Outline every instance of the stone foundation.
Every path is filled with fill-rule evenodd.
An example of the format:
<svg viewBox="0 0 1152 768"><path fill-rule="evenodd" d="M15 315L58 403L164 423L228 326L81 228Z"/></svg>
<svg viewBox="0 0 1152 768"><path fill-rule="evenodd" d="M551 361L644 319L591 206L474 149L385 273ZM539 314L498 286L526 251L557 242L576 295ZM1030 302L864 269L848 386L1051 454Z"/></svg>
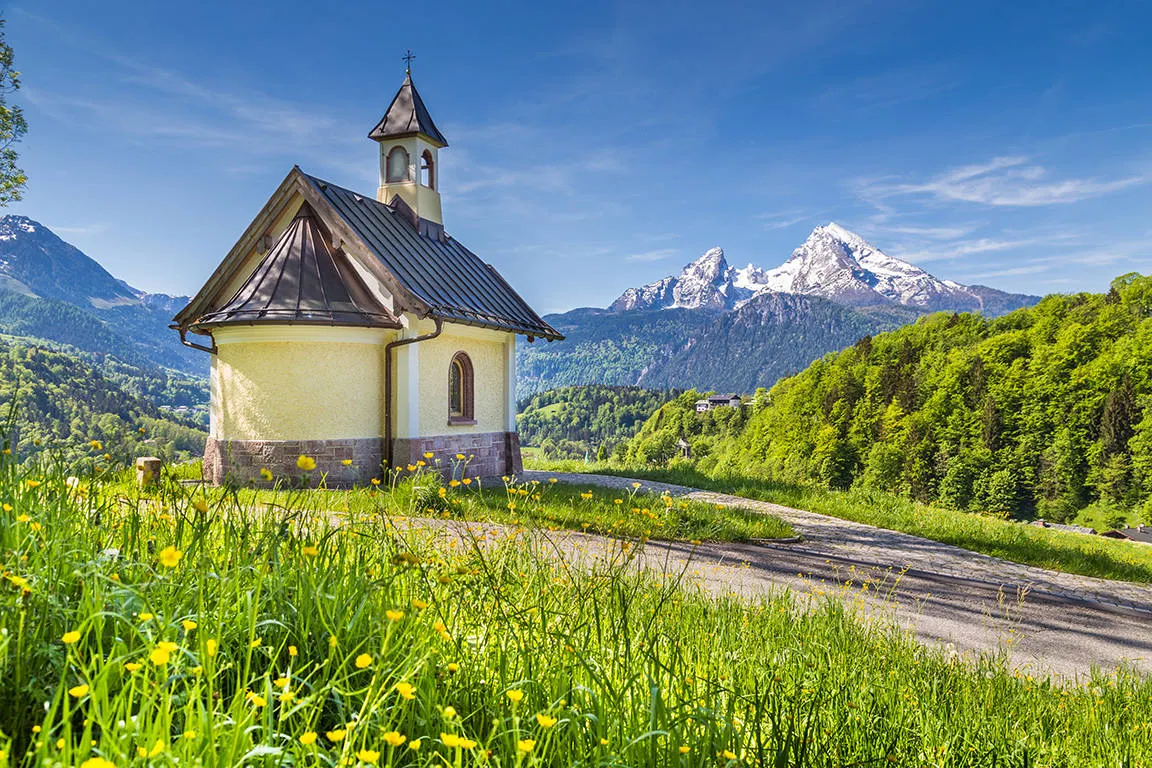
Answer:
<svg viewBox="0 0 1152 768"><path fill-rule="evenodd" d="M393 465L404 467L423 459L431 466L438 466L448 478L454 475L458 480L461 475L455 455L461 454L468 458L464 467L464 474L469 477L497 477L522 473L521 453L517 432L493 432L412 438L401 438L394 441ZM424 459L424 453L433 453L433 460Z"/></svg>
<svg viewBox="0 0 1152 768"><path fill-rule="evenodd" d="M383 457L383 441L378 438L282 441L246 441L209 438L205 448L203 474L205 480L215 485L228 483L270 486L278 482L284 485L306 476L309 485L316 486L323 477L328 487L342 487L367 484L371 478L381 476L381 464ZM298 468L297 461L302 454L316 460L316 468L307 474ZM262 468L266 468L274 474L272 482L265 481L260 474ZM351 465L345 467L344 460L351 460Z"/></svg>

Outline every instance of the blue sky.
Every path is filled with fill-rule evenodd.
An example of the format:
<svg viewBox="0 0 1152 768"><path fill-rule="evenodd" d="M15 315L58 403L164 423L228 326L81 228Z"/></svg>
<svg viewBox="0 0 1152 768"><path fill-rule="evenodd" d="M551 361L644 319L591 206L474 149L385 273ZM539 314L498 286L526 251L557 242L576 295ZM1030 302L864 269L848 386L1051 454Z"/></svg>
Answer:
<svg viewBox="0 0 1152 768"><path fill-rule="evenodd" d="M819 224L834 220L941 277L1034 293L1104 288L1118 273L1152 270L1152 9L1141 2L834 2L466 3L405 4L281 2L215 3L24 1L4 11L25 88L18 94L31 128L19 150L30 181L26 198L10 210L38 219L138 288L173 293L195 292L294 163L335 183L372 193L376 185L376 144L365 138L403 79L402 53L414 49L414 80L451 146L440 154L445 225L457 238L498 267L541 312L607 304L624 289L674 272L711 246L723 246L731 263L776 266Z"/></svg>

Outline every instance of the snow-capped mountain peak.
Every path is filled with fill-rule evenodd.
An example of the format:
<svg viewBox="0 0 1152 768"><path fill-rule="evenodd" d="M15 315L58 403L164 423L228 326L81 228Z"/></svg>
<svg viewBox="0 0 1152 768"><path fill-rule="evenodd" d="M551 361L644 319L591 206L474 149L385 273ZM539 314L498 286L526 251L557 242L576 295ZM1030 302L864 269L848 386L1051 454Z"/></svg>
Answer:
<svg viewBox="0 0 1152 768"><path fill-rule="evenodd" d="M850 306L901 305L927 310L983 311L987 299L997 304L1021 305L1014 296L980 286L970 287L948 280L941 280L916 266L885 253L857 234L834 222L817 227L783 264L769 271L751 264L741 270L730 267L721 248L712 248L695 261L685 266L681 273L644 286L627 290L610 308L617 311L663 308L720 309L737 309L754 296L767 292L820 296Z"/></svg>

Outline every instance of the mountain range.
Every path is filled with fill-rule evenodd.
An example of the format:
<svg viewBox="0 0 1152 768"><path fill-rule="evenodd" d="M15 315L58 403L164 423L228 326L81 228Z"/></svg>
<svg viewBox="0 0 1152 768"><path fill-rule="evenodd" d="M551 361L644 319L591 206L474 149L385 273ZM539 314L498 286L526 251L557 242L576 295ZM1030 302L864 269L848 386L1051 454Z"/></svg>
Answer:
<svg viewBox="0 0 1152 768"><path fill-rule="evenodd" d="M519 397L555 387L585 383L750 391L802 369L822 355L849 346L862 337L912 322L922 315L935 311L979 312L990 318L1037 302L1040 297L1008 293L980 285L968 286L940 279L911 264L887 254L837 223L818 226L781 266L768 270L752 264L740 269L729 266L722 248L712 248L675 275L626 291L606 309L583 308L545 318L567 337L562 343L521 345L519 356Z"/></svg>
<svg viewBox="0 0 1152 768"><path fill-rule="evenodd" d="M108 356L132 365L170 369L200 377L207 376L206 356L182 345L168 326L174 312L188 302L188 297L146 293L117 278L92 259L41 224L25 216L7 215L0 219L0 333L37 338L62 343L101 359Z"/></svg>

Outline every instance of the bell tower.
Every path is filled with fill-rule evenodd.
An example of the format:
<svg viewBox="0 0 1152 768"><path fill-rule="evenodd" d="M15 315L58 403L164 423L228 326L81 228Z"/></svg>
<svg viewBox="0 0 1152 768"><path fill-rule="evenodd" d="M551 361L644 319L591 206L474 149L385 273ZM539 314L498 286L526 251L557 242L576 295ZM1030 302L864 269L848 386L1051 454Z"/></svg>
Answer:
<svg viewBox="0 0 1152 768"><path fill-rule="evenodd" d="M410 65L413 56L409 50L405 59L408 63L405 79L383 117L368 136L379 145L379 183L377 199L388 205L397 195L422 218L443 226L439 181L438 150L448 146L448 142L435 125L412 80Z"/></svg>

